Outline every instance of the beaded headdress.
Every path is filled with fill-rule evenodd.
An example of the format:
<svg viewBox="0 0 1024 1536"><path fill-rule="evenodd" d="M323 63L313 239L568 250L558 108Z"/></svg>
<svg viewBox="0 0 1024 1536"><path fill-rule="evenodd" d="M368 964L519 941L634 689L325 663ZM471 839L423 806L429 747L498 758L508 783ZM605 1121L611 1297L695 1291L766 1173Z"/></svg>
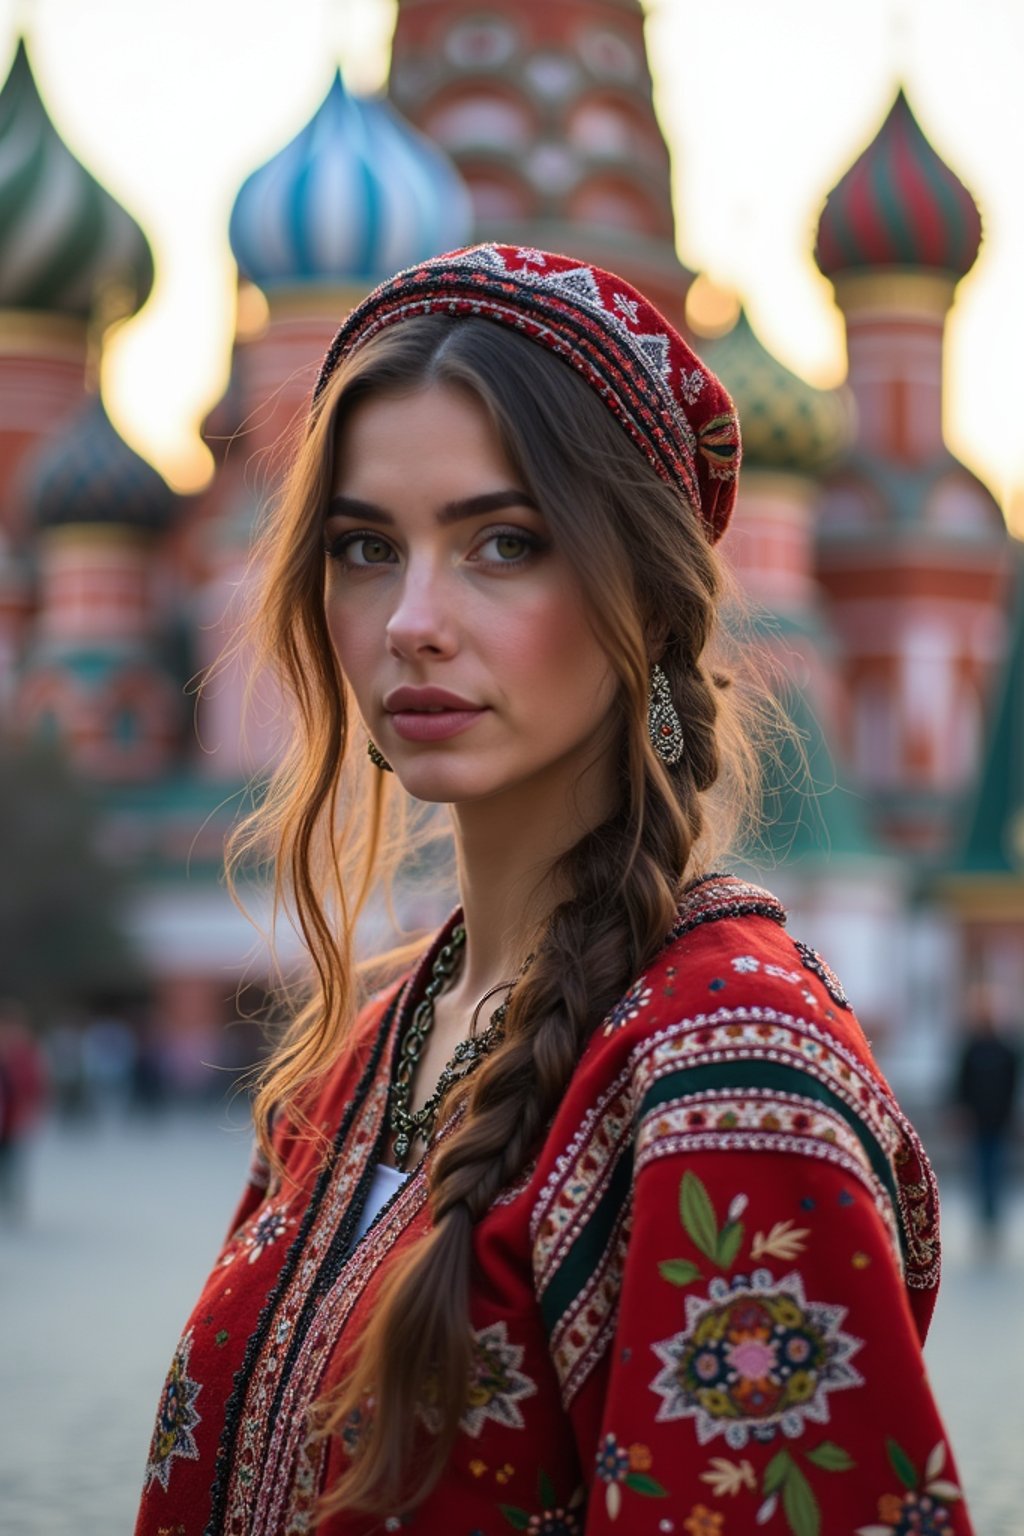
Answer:
<svg viewBox="0 0 1024 1536"><path fill-rule="evenodd" d="M593 265L537 249L486 244L455 251L408 268L377 287L344 321L325 356L313 394L314 407L337 365L384 328L411 317L433 313L480 317L505 325L552 351L585 378L662 479L681 488L713 543L723 534L734 504L740 456L739 424L726 389L649 300L622 278Z"/></svg>

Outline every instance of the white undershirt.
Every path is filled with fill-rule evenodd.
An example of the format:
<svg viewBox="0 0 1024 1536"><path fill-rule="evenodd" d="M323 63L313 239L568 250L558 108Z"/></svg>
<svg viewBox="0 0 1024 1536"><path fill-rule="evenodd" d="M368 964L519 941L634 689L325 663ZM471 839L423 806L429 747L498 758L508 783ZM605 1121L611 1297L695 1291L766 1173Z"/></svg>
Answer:
<svg viewBox="0 0 1024 1536"><path fill-rule="evenodd" d="M381 1163L376 1166L371 1184L361 1216L355 1239L357 1244L362 1238L380 1210L403 1183L407 1176L404 1172Z"/></svg>

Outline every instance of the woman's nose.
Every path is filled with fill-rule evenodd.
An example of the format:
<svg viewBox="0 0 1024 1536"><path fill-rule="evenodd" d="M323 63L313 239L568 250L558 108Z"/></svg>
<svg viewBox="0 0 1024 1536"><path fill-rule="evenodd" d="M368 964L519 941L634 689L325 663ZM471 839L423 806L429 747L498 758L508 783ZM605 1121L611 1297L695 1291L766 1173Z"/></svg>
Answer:
<svg viewBox="0 0 1024 1536"><path fill-rule="evenodd" d="M450 584L445 581L443 574L433 562L418 565L410 563L402 579L397 602L386 627L387 642L392 654L410 656L425 652L435 655L450 655L456 647L456 625Z"/></svg>

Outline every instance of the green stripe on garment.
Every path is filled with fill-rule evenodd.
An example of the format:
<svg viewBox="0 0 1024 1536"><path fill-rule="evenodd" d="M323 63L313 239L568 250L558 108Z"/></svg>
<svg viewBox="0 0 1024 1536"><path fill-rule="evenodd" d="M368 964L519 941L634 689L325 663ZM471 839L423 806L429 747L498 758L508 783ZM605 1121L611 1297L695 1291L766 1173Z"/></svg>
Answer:
<svg viewBox="0 0 1024 1536"><path fill-rule="evenodd" d="M842 1117L857 1135L871 1167L887 1191L898 1219L900 1209L895 1178L885 1153L863 1120L836 1094L801 1069L758 1060L684 1068L659 1079L644 1097L637 1123L661 1105L681 1097L712 1090L772 1089L819 1102ZM599 1264L607 1246L619 1211L628 1196L634 1159L629 1151L622 1153L601 1200L541 1297L541 1313L549 1336ZM906 1258L906 1242L899 1222L901 1248Z"/></svg>
<svg viewBox="0 0 1024 1536"><path fill-rule="evenodd" d="M896 1180L885 1152L861 1117L830 1089L801 1069L761 1060L748 1060L681 1069L657 1080L644 1098L637 1123L662 1104L681 1097L712 1090L774 1089L819 1102L842 1117L857 1135L872 1169L888 1192L897 1217L900 1211ZM900 1224L900 1242L905 1254L904 1235Z"/></svg>
<svg viewBox="0 0 1024 1536"><path fill-rule="evenodd" d="M584 1229L579 1235L545 1291L540 1303L543 1321L549 1335L598 1266L608 1244L617 1217L628 1196L632 1175L632 1156L629 1148L620 1155L605 1192Z"/></svg>

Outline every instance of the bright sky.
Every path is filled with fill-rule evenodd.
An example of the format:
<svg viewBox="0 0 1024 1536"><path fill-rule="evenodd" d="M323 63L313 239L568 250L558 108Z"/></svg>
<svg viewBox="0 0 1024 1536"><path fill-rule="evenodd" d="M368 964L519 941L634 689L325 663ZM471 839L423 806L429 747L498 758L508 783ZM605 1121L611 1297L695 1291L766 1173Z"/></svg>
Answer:
<svg viewBox="0 0 1024 1536"><path fill-rule="evenodd" d="M981 203L987 237L979 261L961 286L948 330L946 424L952 448L991 485L1024 535L1024 281L1024 117L1019 89L1024 65L1024 4L1017 0L855 0L648 0L648 41L660 116L673 156L679 251L686 264L740 293L762 338L783 361L818 384L837 383L844 373L842 327L827 284L809 257L823 196L876 130L902 77L924 130ZM104 391L117 426L179 489L195 488L207 472L197 424L224 387L233 324L233 268L226 236L231 202L244 176L286 142L315 111L339 58L354 89L372 90L385 80L394 0L0 0L0 74L5 75L19 25L28 33L34 69L52 117L70 147L142 223L156 252L157 284L148 305L111 343L104 373Z"/></svg>

